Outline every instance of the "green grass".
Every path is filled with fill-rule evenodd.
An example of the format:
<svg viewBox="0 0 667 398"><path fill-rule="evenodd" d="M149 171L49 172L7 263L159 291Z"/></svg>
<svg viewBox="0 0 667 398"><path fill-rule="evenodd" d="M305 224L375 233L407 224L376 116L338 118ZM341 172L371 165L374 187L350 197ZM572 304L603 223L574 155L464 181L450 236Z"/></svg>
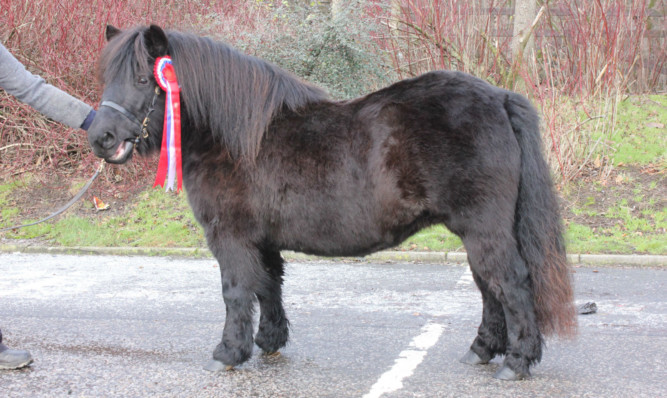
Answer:
<svg viewBox="0 0 667 398"><path fill-rule="evenodd" d="M39 237L52 243L63 246L96 246L167 247L205 247L205 241L201 227L197 224L187 203L186 193L177 195L165 193L159 189L150 189L139 195L131 210L122 216L111 216L104 212L99 212L93 217L83 217L70 215L60 219L54 223L46 223L7 233L6 237L26 239ZM19 209L15 209L10 219L15 219ZM0 189L0 201L4 200L2 194Z"/></svg>
<svg viewBox="0 0 667 398"><path fill-rule="evenodd" d="M0 208L2 208L2 211L8 210L9 205L10 207L9 197L12 191L22 184L18 181L14 181L3 184L0 184Z"/></svg>
<svg viewBox="0 0 667 398"><path fill-rule="evenodd" d="M460 239L444 227L445 226L438 225L424 229L411 237L397 247L397 250L431 251L459 251L463 250L463 245Z"/></svg>
<svg viewBox="0 0 667 398"><path fill-rule="evenodd" d="M68 247L81 246L177 247L206 247L202 229L197 224L188 206L185 194L174 195L165 193L158 189L151 189L140 194L132 208L125 216L108 216L102 211L94 217L65 216L54 223L46 223L22 229L17 232L6 233L4 237L21 239L40 238L56 245ZM650 236L650 232L658 228L667 229L667 209L657 212L645 211L642 218L632 216L627 201L623 200L609 208L604 217L618 221L613 227L595 231L587 226L570 222L566 229L566 239L568 251L574 253L640 253L667 254L667 240L664 235ZM443 226L438 225L422 230L398 246L396 250L433 251L463 251L462 241ZM15 219L19 210L13 207L3 208L3 224L7 224L7 218ZM7 186L3 184L0 188L0 204L6 203ZM592 212L584 206L576 211Z"/></svg>
<svg viewBox="0 0 667 398"><path fill-rule="evenodd" d="M667 95L651 95L646 98L640 97L630 97L619 104L617 122L615 132L610 139L610 144L614 149L613 156L614 164L629 164L644 165L652 163L660 163L664 169L667 158L667 133L665 133L667 126Z"/></svg>
<svg viewBox="0 0 667 398"><path fill-rule="evenodd" d="M599 207L594 196L588 196L571 206L570 210L575 216L604 217L610 227L593 228L574 222L566 222L566 240L569 253L636 253L667 254L667 208L658 208L655 199L648 193L660 188L665 179L642 185L622 170L622 165L657 165L664 174L667 144L667 134L657 126L667 121L667 95L657 95L646 98L631 98L622 102L619 108L617 132L610 139L612 161L620 171L623 183L630 186L631 200L610 201L605 207ZM82 217L70 215L61 216L56 222L46 223L12 232L3 233L3 237L22 239L40 238L51 244L65 246L98 246L171 247L206 247L202 229L197 224L187 203L187 194L168 194L159 189L148 189L137 197L129 210L120 215L101 211L93 216ZM435 226L423 230L406 240L396 249L420 251L463 251L461 240L442 226ZM27 183L18 181L0 184L0 227L32 221L21 219L20 207L9 199L14 189L24 188ZM592 188L599 194L611 194L609 187L595 180ZM575 181L563 188L563 192L574 191L575 184L584 183ZM640 212L631 212L632 208L641 203L645 209Z"/></svg>
<svg viewBox="0 0 667 398"><path fill-rule="evenodd" d="M667 254L667 241L664 237L660 238L648 239L639 231L628 232L628 231L616 226L600 232L593 231L589 226L572 223L566 228L566 245L569 253L614 253L629 254L636 253Z"/></svg>
<svg viewBox="0 0 667 398"><path fill-rule="evenodd" d="M9 227L13 225L13 221L20 215L20 209L13 204L9 199L12 192L23 185L20 181L16 180L2 184L0 184L0 227Z"/></svg>

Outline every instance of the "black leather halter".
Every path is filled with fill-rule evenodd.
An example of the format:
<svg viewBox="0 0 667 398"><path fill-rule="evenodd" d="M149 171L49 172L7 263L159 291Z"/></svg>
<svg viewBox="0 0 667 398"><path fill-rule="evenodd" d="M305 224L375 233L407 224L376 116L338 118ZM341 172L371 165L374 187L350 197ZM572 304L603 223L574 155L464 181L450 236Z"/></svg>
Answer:
<svg viewBox="0 0 667 398"><path fill-rule="evenodd" d="M135 116L125 108L114 101L108 100L102 101L100 106L105 106L115 110L123 115L139 127L139 129L135 136L134 144L138 144L141 138L146 139L149 134L147 128L150 119L150 115L155 109L155 103L160 93L160 87L156 85L155 87L154 94L147 112L142 123Z"/></svg>

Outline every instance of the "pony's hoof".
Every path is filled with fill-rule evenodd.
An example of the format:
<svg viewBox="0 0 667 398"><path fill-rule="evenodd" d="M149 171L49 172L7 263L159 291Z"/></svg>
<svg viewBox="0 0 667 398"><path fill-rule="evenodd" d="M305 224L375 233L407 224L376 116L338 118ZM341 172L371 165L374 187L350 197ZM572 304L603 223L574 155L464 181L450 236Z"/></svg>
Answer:
<svg viewBox="0 0 667 398"><path fill-rule="evenodd" d="M503 365L494 375L493 377L500 380L511 381L522 380L528 378L530 374L521 373L517 373L506 365Z"/></svg>
<svg viewBox="0 0 667 398"><path fill-rule="evenodd" d="M272 352L263 352L263 355L267 357L277 357L281 356L281 352L279 351L276 351Z"/></svg>
<svg viewBox="0 0 667 398"><path fill-rule="evenodd" d="M222 370L229 371L234 369L235 368L231 365L226 365L223 363L214 359L211 359L204 367L204 369L211 372L217 372Z"/></svg>
<svg viewBox="0 0 667 398"><path fill-rule="evenodd" d="M470 350L460 359L461 364L462 363L472 365L488 364L489 361L482 360L474 351Z"/></svg>

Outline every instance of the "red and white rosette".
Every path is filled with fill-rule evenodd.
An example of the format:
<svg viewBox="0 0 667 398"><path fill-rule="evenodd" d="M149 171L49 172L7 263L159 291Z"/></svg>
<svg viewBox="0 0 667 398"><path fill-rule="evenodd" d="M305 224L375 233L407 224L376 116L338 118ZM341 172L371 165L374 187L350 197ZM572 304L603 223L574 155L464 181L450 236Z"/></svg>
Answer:
<svg viewBox="0 0 667 398"><path fill-rule="evenodd" d="M166 93L165 110L162 143L157 173L154 185L154 187L159 186L165 187L165 191L174 190L178 193L182 188L182 166L181 143L181 123L180 100L180 89L172 62L170 56L164 56L157 59L155 63L154 75L158 84Z"/></svg>

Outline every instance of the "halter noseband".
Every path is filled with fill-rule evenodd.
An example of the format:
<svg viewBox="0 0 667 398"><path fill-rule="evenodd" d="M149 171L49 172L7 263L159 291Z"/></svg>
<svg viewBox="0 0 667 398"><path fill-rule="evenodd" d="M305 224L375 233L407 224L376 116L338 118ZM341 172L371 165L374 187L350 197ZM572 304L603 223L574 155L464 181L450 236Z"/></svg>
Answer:
<svg viewBox="0 0 667 398"><path fill-rule="evenodd" d="M139 130L133 143L138 144L141 138L146 139L149 135L147 128L150 119L150 115L155 109L154 105L160 93L160 89L159 84L155 86L154 94L147 112L142 123L130 112L127 109L115 102L110 100L106 100L101 102L100 106L105 106L115 110L123 115L133 123L139 126Z"/></svg>

